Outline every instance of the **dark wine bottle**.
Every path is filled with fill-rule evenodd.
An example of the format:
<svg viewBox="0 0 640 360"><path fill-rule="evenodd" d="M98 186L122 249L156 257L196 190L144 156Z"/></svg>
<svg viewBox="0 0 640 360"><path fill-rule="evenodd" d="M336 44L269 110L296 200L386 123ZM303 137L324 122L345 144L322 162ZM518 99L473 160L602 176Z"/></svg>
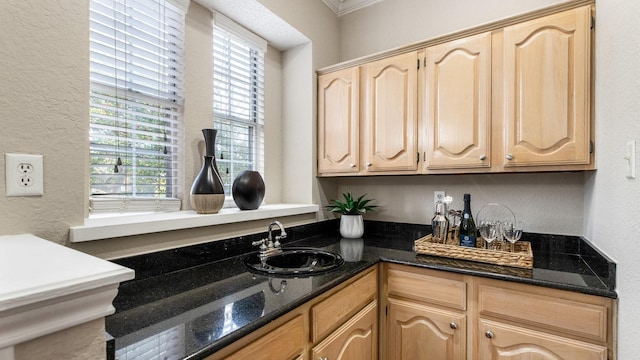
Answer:
<svg viewBox="0 0 640 360"><path fill-rule="evenodd" d="M474 220L471 212L470 205L470 194L464 194L464 209L461 216L462 216L459 232L460 240L460 246L472 247L475 248L476 246L476 236L477 232Z"/></svg>

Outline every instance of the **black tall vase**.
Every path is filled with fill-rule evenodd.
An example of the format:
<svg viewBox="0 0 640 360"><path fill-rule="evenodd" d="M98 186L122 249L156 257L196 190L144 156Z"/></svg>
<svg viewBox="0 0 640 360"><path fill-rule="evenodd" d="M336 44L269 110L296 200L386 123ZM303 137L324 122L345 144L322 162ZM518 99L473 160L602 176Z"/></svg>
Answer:
<svg viewBox="0 0 640 360"><path fill-rule="evenodd" d="M259 172L255 171L245 170L237 176L232 185L232 193L234 201L240 210L253 210L258 208L262 202L265 194L265 184Z"/></svg>
<svg viewBox="0 0 640 360"><path fill-rule="evenodd" d="M203 164L201 170L194 180L191 190L190 198L192 206L197 213L202 214L215 214L221 209L224 204L225 196L224 189L220 175L218 171L214 153L217 130L213 129L202 129L205 141L205 146L206 152L203 158Z"/></svg>

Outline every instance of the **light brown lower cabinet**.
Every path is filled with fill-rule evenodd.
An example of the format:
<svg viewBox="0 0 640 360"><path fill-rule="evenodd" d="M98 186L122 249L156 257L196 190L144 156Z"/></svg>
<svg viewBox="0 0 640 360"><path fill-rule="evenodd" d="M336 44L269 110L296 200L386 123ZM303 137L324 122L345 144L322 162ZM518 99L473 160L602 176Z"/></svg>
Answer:
<svg viewBox="0 0 640 360"><path fill-rule="evenodd" d="M365 360L378 358L378 339L377 324L378 312L377 301L374 300L357 314L312 349L311 359L342 360Z"/></svg>
<svg viewBox="0 0 640 360"><path fill-rule="evenodd" d="M386 325L384 339L385 359L408 360L434 359L453 360L462 360L466 358L467 344L467 319L466 311L467 287L463 275L436 271L426 271L421 268L384 263L383 268L383 280L382 301L386 307L383 320Z"/></svg>
<svg viewBox="0 0 640 360"><path fill-rule="evenodd" d="M378 266L376 265L344 283L293 310L279 318L206 358L206 360L238 360L242 359L261 360L298 360L316 359L338 360L371 360L378 359L378 320L379 316L378 305Z"/></svg>
<svg viewBox="0 0 640 360"><path fill-rule="evenodd" d="M401 359L538 360L596 360L615 359L615 325L616 303L613 299L544 287L445 272L402 265L383 263L381 296L382 320L387 326L381 329L385 360Z"/></svg>
<svg viewBox="0 0 640 360"><path fill-rule="evenodd" d="M265 359L274 360L432 360L560 360L615 360L616 301L610 298L581 294L576 292L383 262L359 275L354 279L312 300L206 359L208 360Z"/></svg>
<svg viewBox="0 0 640 360"><path fill-rule="evenodd" d="M393 359L416 360L439 359L446 360L465 359L466 341L466 317L463 313L445 310L391 298L388 302L387 338L386 359Z"/></svg>

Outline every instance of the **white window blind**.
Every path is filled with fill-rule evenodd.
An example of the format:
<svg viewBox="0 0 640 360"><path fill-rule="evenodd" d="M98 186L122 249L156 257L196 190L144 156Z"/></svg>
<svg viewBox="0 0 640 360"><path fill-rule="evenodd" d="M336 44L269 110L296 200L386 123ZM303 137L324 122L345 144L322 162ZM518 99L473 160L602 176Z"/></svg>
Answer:
<svg viewBox="0 0 640 360"><path fill-rule="evenodd" d="M90 181L92 198L103 194L138 197L175 198L178 194L182 148L181 138L182 130L184 17L186 8L164 0L91 0L90 9Z"/></svg>
<svg viewBox="0 0 640 360"><path fill-rule="evenodd" d="M232 184L236 176L244 170L254 170L263 174L264 157L264 54L266 43L260 45L256 43L265 41L254 36L240 37L237 24L230 28L231 21L217 14L214 29L214 47L213 51L214 73L213 83L214 97L214 128L218 130L216 142L216 161L223 181L226 194L230 195Z"/></svg>

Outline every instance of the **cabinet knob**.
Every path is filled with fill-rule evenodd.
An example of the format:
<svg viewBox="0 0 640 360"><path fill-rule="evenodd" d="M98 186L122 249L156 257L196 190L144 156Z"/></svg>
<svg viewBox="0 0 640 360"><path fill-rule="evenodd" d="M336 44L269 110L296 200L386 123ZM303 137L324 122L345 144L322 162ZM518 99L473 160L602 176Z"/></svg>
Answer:
<svg viewBox="0 0 640 360"><path fill-rule="evenodd" d="M507 155L506 153L506 159L509 160L513 160L514 156L513 155L508 153Z"/></svg>
<svg viewBox="0 0 640 360"><path fill-rule="evenodd" d="M455 330L459 327L458 326L455 322L451 322L449 326L450 326L450 328Z"/></svg>
<svg viewBox="0 0 640 360"><path fill-rule="evenodd" d="M482 161L486 160L486 154L485 156L484 154L480 156L479 159Z"/></svg>
<svg viewBox="0 0 640 360"><path fill-rule="evenodd" d="M357 166L353 163L351 163L348 165L352 168L355 168Z"/></svg>
<svg viewBox="0 0 640 360"><path fill-rule="evenodd" d="M494 337L494 335L492 331L488 330L486 331L485 332L485 336L490 339L493 339Z"/></svg>
<svg viewBox="0 0 640 360"><path fill-rule="evenodd" d="M371 162L367 162L366 165L367 167L371 167L372 165L372 163Z"/></svg>

